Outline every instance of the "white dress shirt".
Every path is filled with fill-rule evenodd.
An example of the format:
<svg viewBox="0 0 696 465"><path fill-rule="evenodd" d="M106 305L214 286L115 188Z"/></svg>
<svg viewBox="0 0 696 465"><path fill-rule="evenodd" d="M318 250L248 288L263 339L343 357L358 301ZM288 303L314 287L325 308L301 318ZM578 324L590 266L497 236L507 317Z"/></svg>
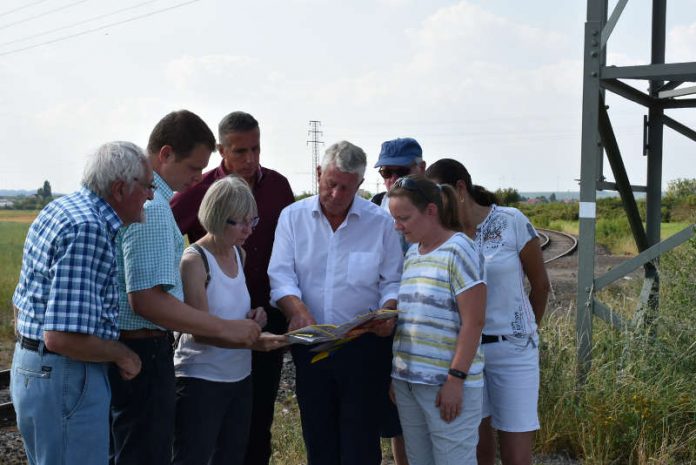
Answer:
<svg viewBox="0 0 696 465"><path fill-rule="evenodd" d="M400 241L391 218L383 209L369 201L356 196L344 221L334 233L328 220L321 210L317 195L292 204L284 209L279 218L268 272L271 286L271 302L274 306L278 300L289 295L298 297L303 301L318 324L340 324L358 315L381 307L390 299L397 299L403 262Z"/></svg>

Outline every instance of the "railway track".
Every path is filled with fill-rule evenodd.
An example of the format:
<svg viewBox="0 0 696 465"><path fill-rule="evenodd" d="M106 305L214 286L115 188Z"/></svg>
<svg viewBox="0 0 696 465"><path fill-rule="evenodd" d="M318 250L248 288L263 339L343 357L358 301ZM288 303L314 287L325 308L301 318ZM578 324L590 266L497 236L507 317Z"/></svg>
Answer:
<svg viewBox="0 0 696 465"><path fill-rule="evenodd" d="M545 265L553 261L572 254L577 248L577 239L572 235L562 232L544 229L536 229L540 237L541 244Z"/></svg>

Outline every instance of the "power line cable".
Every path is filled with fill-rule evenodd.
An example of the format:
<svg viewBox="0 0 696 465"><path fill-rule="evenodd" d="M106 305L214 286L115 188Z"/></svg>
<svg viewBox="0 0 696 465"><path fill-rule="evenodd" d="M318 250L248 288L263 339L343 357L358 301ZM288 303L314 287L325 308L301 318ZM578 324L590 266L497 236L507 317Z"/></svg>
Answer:
<svg viewBox="0 0 696 465"><path fill-rule="evenodd" d="M171 10L200 1L201 0L190 0L168 7L153 11L148 13L123 20L111 23L98 27L65 36L16 49L11 50L4 52L0 52L0 56L4 56L28 50L42 46L58 42L87 34L130 22L157 14L163 12Z"/></svg>
<svg viewBox="0 0 696 465"><path fill-rule="evenodd" d="M40 0L33 2L13 9L2 12L0 12L0 17L6 16L18 11L25 9L38 4L43 3L48 0Z"/></svg>
<svg viewBox="0 0 696 465"><path fill-rule="evenodd" d="M84 24L101 19L120 13L141 7L148 4L156 2L161 0L149 0L135 5L110 12L77 22L69 25L56 28L9 41L0 43L0 48L18 42L22 42L39 37L63 30L72 28Z"/></svg>
<svg viewBox="0 0 696 465"><path fill-rule="evenodd" d="M2 30L10 27L37 19L48 15L55 12L61 11L76 5L86 2L90 0L79 0L72 3L67 4L57 8L52 9L33 16L16 21L11 23L7 23L3 25L0 25L0 30Z"/></svg>

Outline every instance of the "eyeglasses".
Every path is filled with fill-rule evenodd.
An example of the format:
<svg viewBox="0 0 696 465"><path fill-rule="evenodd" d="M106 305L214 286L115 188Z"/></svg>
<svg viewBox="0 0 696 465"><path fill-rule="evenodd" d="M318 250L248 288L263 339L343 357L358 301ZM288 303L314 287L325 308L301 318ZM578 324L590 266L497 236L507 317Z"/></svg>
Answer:
<svg viewBox="0 0 696 465"><path fill-rule="evenodd" d="M259 221L259 217L257 216L258 217L254 217L247 221L238 221L230 219L226 220L226 224L233 226L247 226L253 229L258 225Z"/></svg>
<svg viewBox="0 0 696 465"><path fill-rule="evenodd" d="M407 177L401 177L393 184L392 189L401 188L408 191L415 192L423 198L426 202L431 203L437 202L431 199L430 199L428 195L421 189L413 178Z"/></svg>
<svg viewBox="0 0 696 465"><path fill-rule="evenodd" d="M389 179L395 175L399 178L409 175L411 171L411 167L400 167L392 168L384 166L381 166L378 171L380 175L381 175L383 179Z"/></svg>

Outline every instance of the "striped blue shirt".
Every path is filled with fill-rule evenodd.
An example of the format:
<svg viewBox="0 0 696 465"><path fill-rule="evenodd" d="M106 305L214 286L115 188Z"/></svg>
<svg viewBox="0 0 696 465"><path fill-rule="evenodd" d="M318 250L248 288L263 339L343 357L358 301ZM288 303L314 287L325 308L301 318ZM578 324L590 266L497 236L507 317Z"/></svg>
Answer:
<svg viewBox="0 0 696 465"><path fill-rule="evenodd" d="M122 223L111 206L84 186L81 190L53 201L42 210L29 228L23 251L23 261L18 284L13 295L13 303L18 309L17 330L20 335L32 339L43 340L43 331L57 331L89 334L108 340L118 339L118 293L114 238Z"/></svg>
<svg viewBox="0 0 696 465"><path fill-rule="evenodd" d="M128 293L144 290L160 286L179 300L183 300L183 289L179 269L179 264L184 250L184 241L173 215L169 202L174 193L164 180L154 172L154 183L156 187L153 199L144 203L145 223L133 223L120 231L117 238L118 249L117 253L120 295L119 302L120 308L119 325L122 330L132 330L144 328L153 329L163 329L158 326L136 314L128 303Z"/></svg>
<svg viewBox="0 0 696 465"><path fill-rule="evenodd" d="M462 233L457 233L433 251L420 255L417 244L413 244L406 253L398 300L399 314L393 347L393 378L413 383L433 385L441 385L446 381L450 364L455 352L461 321L456 298L462 292L484 281L483 259L473 242ZM483 355L479 347L468 371L468 376L464 384L468 387L483 387Z"/></svg>

